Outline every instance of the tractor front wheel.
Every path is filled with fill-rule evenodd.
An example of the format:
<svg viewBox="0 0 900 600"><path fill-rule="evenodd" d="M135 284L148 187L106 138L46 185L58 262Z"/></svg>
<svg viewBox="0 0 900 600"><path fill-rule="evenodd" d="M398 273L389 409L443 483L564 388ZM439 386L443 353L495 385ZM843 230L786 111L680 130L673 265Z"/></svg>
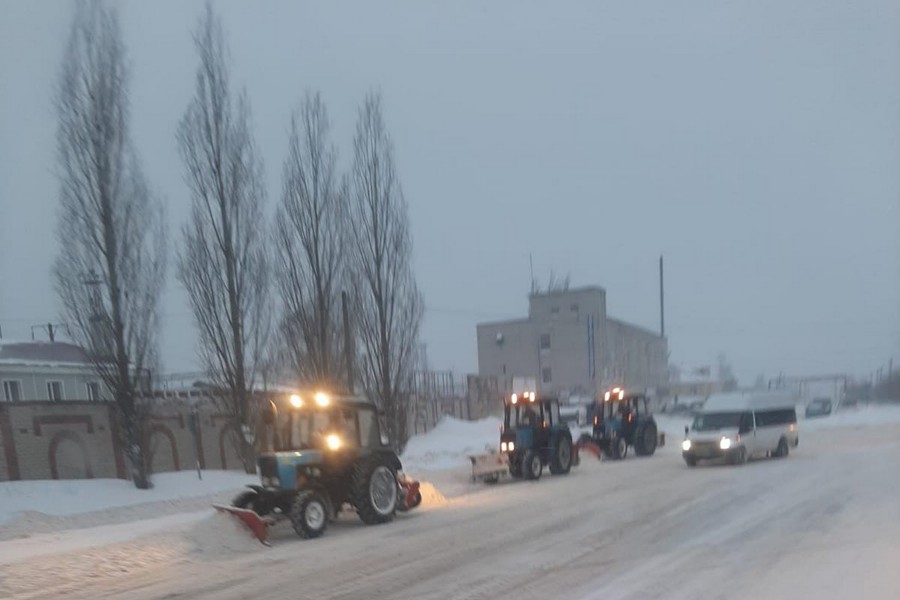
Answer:
<svg viewBox="0 0 900 600"><path fill-rule="evenodd" d="M301 538L308 539L320 537L326 529L328 521L328 504L319 491L307 490L298 493L291 507L289 516L295 531Z"/></svg>
<svg viewBox="0 0 900 600"><path fill-rule="evenodd" d="M237 495L232 502L232 506L253 511L261 516L265 516L271 511L263 500L255 490L246 490Z"/></svg>
<svg viewBox="0 0 900 600"><path fill-rule="evenodd" d="M522 471L525 479L532 480L536 480L540 478L542 474L543 466L539 455L531 450L527 450L524 455L522 462Z"/></svg>
<svg viewBox="0 0 900 600"><path fill-rule="evenodd" d="M627 455L627 450L628 446L624 437L618 437L611 441L610 445L612 458L616 460L623 460Z"/></svg>

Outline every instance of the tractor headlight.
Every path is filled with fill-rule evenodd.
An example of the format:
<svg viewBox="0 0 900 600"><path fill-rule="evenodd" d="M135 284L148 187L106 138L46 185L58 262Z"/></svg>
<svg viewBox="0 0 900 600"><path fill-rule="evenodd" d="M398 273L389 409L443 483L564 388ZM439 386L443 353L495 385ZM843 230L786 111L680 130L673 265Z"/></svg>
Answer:
<svg viewBox="0 0 900 600"><path fill-rule="evenodd" d="M682 443L682 450L685 451L689 451L691 448L691 442L689 439L685 439Z"/></svg>
<svg viewBox="0 0 900 600"><path fill-rule="evenodd" d="M262 477L262 480L261 480L263 487L271 487L276 488L280 486L280 482L279 478L275 477Z"/></svg>
<svg viewBox="0 0 900 600"><path fill-rule="evenodd" d="M507 442L501 442L500 444L500 448L501 452L506 452L507 450Z"/></svg>
<svg viewBox="0 0 900 600"><path fill-rule="evenodd" d="M727 450L731 448L732 444L732 440L730 438L726 437L722 437L719 443L719 447L723 450Z"/></svg>
<svg viewBox="0 0 900 600"><path fill-rule="evenodd" d="M336 450L340 449L342 445L342 441L339 435L334 434L330 434L326 436L326 444L329 450Z"/></svg>
<svg viewBox="0 0 900 600"><path fill-rule="evenodd" d="M511 452L515 450L515 443L511 441L508 444L508 450Z"/></svg>

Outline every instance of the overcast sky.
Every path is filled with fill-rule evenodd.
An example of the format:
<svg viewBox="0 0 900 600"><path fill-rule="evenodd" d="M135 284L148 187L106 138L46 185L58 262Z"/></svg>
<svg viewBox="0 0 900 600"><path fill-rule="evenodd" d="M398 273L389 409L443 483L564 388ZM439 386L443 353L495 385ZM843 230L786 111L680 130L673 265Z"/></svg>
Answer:
<svg viewBox="0 0 900 600"><path fill-rule="evenodd" d="M657 256L666 257L666 323L673 363L710 364L724 351L746 384L758 374L847 372L866 376L893 356L900 362L900 2L893 0L562 2L216 2L231 45L234 81L247 87L266 167L270 210L278 199L290 112L306 90L320 90L327 102L343 164L349 161L356 109L368 89L380 88L412 223L415 271L427 305L423 334L432 366L470 372L477 369L475 326L478 321L525 316L531 252L537 278L570 272L573 284L606 287L610 315L658 329ZM0 5L0 326L5 337L28 338L30 325L56 319L60 309L50 281L59 186L54 174L55 117L51 103L72 12L71 2L1 0ZM175 127L190 100L197 61L190 36L203 6L198 1L119 2L130 62L133 135L149 178L167 201L173 245L188 213L188 197L175 144ZM166 371L195 369L193 327L181 286L171 277L165 296L162 345Z"/></svg>

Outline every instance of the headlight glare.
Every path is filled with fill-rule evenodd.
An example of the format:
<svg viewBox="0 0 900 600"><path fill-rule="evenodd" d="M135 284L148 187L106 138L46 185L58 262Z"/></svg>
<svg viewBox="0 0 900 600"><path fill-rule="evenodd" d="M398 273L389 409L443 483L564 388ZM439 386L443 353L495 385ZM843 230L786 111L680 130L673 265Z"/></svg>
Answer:
<svg viewBox="0 0 900 600"><path fill-rule="evenodd" d="M691 442L688 438L682 442L682 450L685 451L689 451L691 448Z"/></svg>
<svg viewBox="0 0 900 600"><path fill-rule="evenodd" d="M724 437L722 437L719 444L721 450L726 450L730 449L732 445L732 441L730 438Z"/></svg>
<svg viewBox="0 0 900 600"><path fill-rule="evenodd" d="M337 450L341 447L342 443L341 438L336 434L330 434L326 436L326 443L327 447L331 450Z"/></svg>

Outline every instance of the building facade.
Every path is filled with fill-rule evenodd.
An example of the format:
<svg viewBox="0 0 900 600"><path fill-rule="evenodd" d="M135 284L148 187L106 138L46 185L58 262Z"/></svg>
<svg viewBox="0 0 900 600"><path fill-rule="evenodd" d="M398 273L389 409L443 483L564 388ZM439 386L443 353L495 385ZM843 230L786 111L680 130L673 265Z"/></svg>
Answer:
<svg viewBox="0 0 900 600"><path fill-rule="evenodd" d="M563 397L585 395L594 397L602 390L617 385L638 390L654 392L667 381L668 353L667 340L655 332L609 317L606 311L606 291L599 287L586 287L561 291L535 294L529 297L528 318L478 324L477 329L479 376L497 376L509 388L514 377L534 377L541 392L558 394Z"/></svg>
<svg viewBox="0 0 900 600"><path fill-rule="evenodd" d="M76 345L64 342L5 342L0 339L0 401L7 402L34 401L101 401L110 399L110 394L100 379L93 364L83 349Z"/></svg>

